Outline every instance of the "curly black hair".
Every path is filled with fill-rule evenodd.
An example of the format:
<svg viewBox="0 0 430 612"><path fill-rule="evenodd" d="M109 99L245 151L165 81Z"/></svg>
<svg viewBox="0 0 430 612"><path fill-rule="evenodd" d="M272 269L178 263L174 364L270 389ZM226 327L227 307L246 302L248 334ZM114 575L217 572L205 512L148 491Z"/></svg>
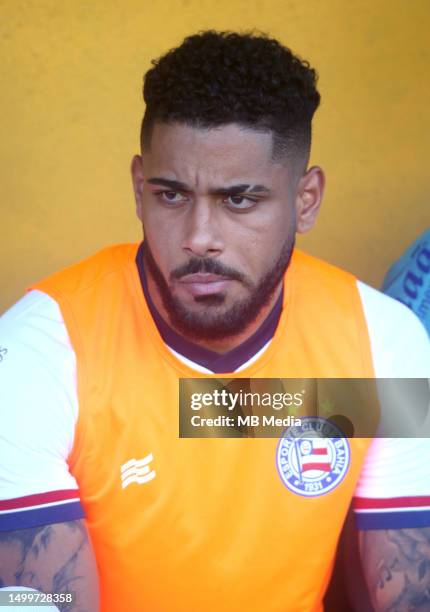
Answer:
<svg viewBox="0 0 430 612"><path fill-rule="evenodd" d="M196 127L209 128L231 123L236 123L260 131L273 131L273 159L299 156L308 160L311 141L311 121L320 101L320 96L316 88L317 74L307 61L301 59L265 33L250 31L243 33L207 30L185 38L181 45L154 60L144 79L143 95L146 106L141 132L141 150L149 148L154 122L179 122Z"/></svg>

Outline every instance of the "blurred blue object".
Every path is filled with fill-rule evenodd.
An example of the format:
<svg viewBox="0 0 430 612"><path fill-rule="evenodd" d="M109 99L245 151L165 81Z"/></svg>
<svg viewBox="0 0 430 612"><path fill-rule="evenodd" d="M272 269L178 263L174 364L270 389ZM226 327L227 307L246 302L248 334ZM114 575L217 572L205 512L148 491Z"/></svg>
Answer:
<svg viewBox="0 0 430 612"><path fill-rule="evenodd" d="M430 228L421 235L391 267L387 273L382 286L382 291L406 305L420 318L430 336Z"/></svg>

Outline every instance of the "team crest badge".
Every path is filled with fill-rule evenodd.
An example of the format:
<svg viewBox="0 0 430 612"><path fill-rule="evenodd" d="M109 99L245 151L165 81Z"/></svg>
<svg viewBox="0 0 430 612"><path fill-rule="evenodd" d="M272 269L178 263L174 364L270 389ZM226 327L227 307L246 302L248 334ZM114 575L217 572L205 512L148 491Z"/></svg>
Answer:
<svg viewBox="0 0 430 612"><path fill-rule="evenodd" d="M279 474L283 482L289 490L297 494L310 497L320 496L329 492L338 486L342 481L349 467L350 461L350 449L348 441L334 424L320 417L302 417L300 426L290 427L284 431L277 448L276 461Z"/></svg>

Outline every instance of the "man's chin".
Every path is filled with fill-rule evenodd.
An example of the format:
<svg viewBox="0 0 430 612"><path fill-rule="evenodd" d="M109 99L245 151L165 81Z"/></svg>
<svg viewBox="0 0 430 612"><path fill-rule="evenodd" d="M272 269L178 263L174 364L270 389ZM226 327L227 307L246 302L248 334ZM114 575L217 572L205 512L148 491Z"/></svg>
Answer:
<svg viewBox="0 0 430 612"><path fill-rule="evenodd" d="M182 336L198 343L200 341L218 341L227 339L236 336L240 331L236 325L234 329L227 329L222 319L209 321L193 316L189 318L187 319L169 319L172 325Z"/></svg>
<svg viewBox="0 0 430 612"><path fill-rule="evenodd" d="M228 307L225 294L221 293L215 293L213 294L203 295L199 296L195 296L192 301L188 304L182 308L186 308L190 313L195 313L197 314L206 312L208 308L215 314L220 314L228 309Z"/></svg>
<svg viewBox="0 0 430 612"><path fill-rule="evenodd" d="M205 296L205 300L188 308L176 301L175 305L171 304L169 309L166 308L170 323L178 332L191 339L207 341L210 340L221 340L235 336L245 330L252 322L253 317L251 317L237 305L233 308L229 307L224 301L224 296L222 296L222 304L218 303L222 294L215 294L211 296Z"/></svg>
<svg viewBox="0 0 430 612"><path fill-rule="evenodd" d="M215 295L211 296L206 296L204 300L199 300L194 304L189 306L182 304L179 307L177 302L175 306L167 311L170 322L175 325L179 323L187 327L193 326L204 331L204 329L214 327L219 328L228 316L230 309L225 305L224 300L220 301L219 296Z"/></svg>

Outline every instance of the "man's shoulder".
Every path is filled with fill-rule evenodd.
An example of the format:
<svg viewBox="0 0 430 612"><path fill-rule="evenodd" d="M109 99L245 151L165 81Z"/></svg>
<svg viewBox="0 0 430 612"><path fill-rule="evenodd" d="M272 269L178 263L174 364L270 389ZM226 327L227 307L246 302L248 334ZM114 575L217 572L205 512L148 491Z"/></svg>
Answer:
<svg viewBox="0 0 430 612"><path fill-rule="evenodd" d="M373 358L376 377L399 377L403 378L414 377L430 377L430 340L422 323L415 313L402 303L361 281L353 274L337 266L295 248L292 262L294 266L296 278L307 295L311 293L316 296L324 294L330 296L333 307L340 309L342 316L348 316L344 306L358 294L366 322ZM353 290L342 294L347 297L347 302L339 299L338 287L349 287Z"/></svg>
<svg viewBox="0 0 430 612"><path fill-rule="evenodd" d="M368 308L368 310L380 317L382 322L386 315L388 324L394 322L397 324L400 319L404 325L405 324L416 328L423 329L423 325L413 311L401 302L372 287L359 279L356 275L339 266L305 252L299 249L295 249L293 255L293 261L299 273L309 272L313 271L322 275L323 279L332 276L345 279L345 281L353 282L357 288L359 292L361 300Z"/></svg>
<svg viewBox="0 0 430 612"><path fill-rule="evenodd" d="M337 265L331 263L325 260L310 254L296 247L293 252L292 261L293 266L301 273L318 273L324 276L334 276L343 277L350 280L356 278L352 273Z"/></svg>
<svg viewBox="0 0 430 612"><path fill-rule="evenodd" d="M357 279L356 282L362 301L367 307L381 317L381 323L383 317L388 316L388 322L398 321L400 318L404 324L416 326L417 324L423 327L418 318L411 309L401 302L387 295L381 291Z"/></svg>
<svg viewBox="0 0 430 612"><path fill-rule="evenodd" d="M2 376L10 378L11 374L19 378L25 370L27 383L30 376L36 376L34 364L47 365L50 373L63 368L74 369L74 356L60 308L57 302L42 291L32 290L27 293L0 316L0 343L3 347L2 360Z"/></svg>
<svg viewBox="0 0 430 612"><path fill-rule="evenodd" d="M392 298L362 282L357 280L357 285L367 325L378 377L430 377L430 340L422 323L415 313L402 303Z"/></svg>
<svg viewBox="0 0 430 612"><path fill-rule="evenodd" d="M75 293L84 290L89 286L104 278L106 275L114 273L134 263L139 243L125 243L107 246L86 257L47 276L29 286L26 290L37 289L53 294L50 290L55 289L60 292Z"/></svg>
<svg viewBox="0 0 430 612"><path fill-rule="evenodd" d="M50 335L51 331L56 334L62 321L61 313L57 303L49 296L41 291L35 290L31 290L19 299L0 316L0 332L3 338L13 336L17 339L26 339L26 333L31 334L42 329L45 334Z"/></svg>

